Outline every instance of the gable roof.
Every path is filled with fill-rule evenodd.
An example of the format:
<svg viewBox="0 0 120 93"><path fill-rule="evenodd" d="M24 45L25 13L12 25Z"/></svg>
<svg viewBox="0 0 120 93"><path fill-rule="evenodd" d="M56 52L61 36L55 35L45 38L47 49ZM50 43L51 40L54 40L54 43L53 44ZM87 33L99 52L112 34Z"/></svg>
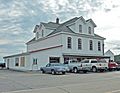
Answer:
<svg viewBox="0 0 120 93"><path fill-rule="evenodd" d="M96 25L93 21L92 19L85 20L82 16L78 17L75 17L71 19L60 24L53 22L49 22L47 23L41 22L42 26L43 24L45 28L52 29L53 30L50 34L46 35L48 36L61 32L65 32L77 34L78 33L76 33L69 28L69 24L70 25L74 23L79 19L80 19L85 23L91 22L94 26L95 28L96 26ZM100 36L96 34L94 34L94 37L101 39L105 39L105 38ZM33 39L28 42L28 43L36 40L35 39L34 37ZM37 25L36 25L36 27L41 27ZM27 43L26 42L26 44L27 44Z"/></svg>
<svg viewBox="0 0 120 93"><path fill-rule="evenodd" d="M97 26L92 19L88 19L87 21L86 19L86 22L90 22L95 26L93 27L97 27Z"/></svg>
<svg viewBox="0 0 120 93"><path fill-rule="evenodd" d="M109 50L105 52L105 55L111 55L109 54L114 55L114 53L110 50Z"/></svg>
<svg viewBox="0 0 120 93"><path fill-rule="evenodd" d="M52 22L45 23L41 22L41 24L43 24L46 28L50 28L55 29L61 24L59 24Z"/></svg>
<svg viewBox="0 0 120 93"><path fill-rule="evenodd" d="M39 25L36 25L33 31L35 33L37 29L38 27L39 29Z"/></svg>

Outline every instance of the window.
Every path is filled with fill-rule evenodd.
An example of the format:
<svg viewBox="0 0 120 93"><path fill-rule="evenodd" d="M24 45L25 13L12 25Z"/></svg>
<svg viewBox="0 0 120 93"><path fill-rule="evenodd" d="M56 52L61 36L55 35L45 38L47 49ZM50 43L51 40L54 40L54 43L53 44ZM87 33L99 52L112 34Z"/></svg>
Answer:
<svg viewBox="0 0 120 93"><path fill-rule="evenodd" d="M101 51L101 44L99 40L98 43L98 51Z"/></svg>
<svg viewBox="0 0 120 93"><path fill-rule="evenodd" d="M36 37L38 40L39 36L39 32L36 32Z"/></svg>
<svg viewBox="0 0 120 93"><path fill-rule="evenodd" d="M25 57L21 57L20 64L21 67L24 67L25 65Z"/></svg>
<svg viewBox="0 0 120 93"><path fill-rule="evenodd" d="M79 37L78 42L78 49L82 49L82 41Z"/></svg>
<svg viewBox="0 0 120 93"><path fill-rule="evenodd" d="M82 25L79 25L79 31L81 34L82 30Z"/></svg>
<svg viewBox="0 0 120 93"><path fill-rule="evenodd" d="M71 43L71 37L68 37L67 40L67 46L70 50L72 48L71 45L72 41Z"/></svg>
<svg viewBox="0 0 120 93"><path fill-rule="evenodd" d="M44 30L42 30L42 38L44 35Z"/></svg>
<svg viewBox="0 0 120 93"><path fill-rule="evenodd" d="M97 63L97 61L91 61L91 63Z"/></svg>
<svg viewBox="0 0 120 93"><path fill-rule="evenodd" d="M37 65L37 60L38 62L37 58L33 58L33 65Z"/></svg>
<svg viewBox="0 0 120 93"><path fill-rule="evenodd" d="M93 41L91 39L89 42L89 49L92 50L93 50Z"/></svg>
<svg viewBox="0 0 120 93"><path fill-rule="evenodd" d="M49 57L49 63L59 63L60 61L60 57Z"/></svg>
<svg viewBox="0 0 120 93"><path fill-rule="evenodd" d="M91 27L88 27L88 31L90 35L91 33Z"/></svg>
<svg viewBox="0 0 120 93"><path fill-rule="evenodd" d="M19 58L15 58L15 66L19 66Z"/></svg>

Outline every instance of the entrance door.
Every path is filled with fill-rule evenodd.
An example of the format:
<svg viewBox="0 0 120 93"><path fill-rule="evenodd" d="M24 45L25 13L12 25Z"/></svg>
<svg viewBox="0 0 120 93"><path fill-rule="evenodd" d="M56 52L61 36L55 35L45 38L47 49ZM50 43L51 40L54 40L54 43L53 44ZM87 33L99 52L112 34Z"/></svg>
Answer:
<svg viewBox="0 0 120 93"><path fill-rule="evenodd" d="M49 62L52 63L60 63L60 57L49 57Z"/></svg>
<svg viewBox="0 0 120 93"><path fill-rule="evenodd" d="M8 70L9 68L9 61L11 60L7 59L7 63L6 66Z"/></svg>

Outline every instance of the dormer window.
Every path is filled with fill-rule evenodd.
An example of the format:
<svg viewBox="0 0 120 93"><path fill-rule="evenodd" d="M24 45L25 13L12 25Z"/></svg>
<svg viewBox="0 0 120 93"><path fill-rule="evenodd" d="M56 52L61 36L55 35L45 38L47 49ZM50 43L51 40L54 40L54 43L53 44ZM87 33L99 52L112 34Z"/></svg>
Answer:
<svg viewBox="0 0 120 93"><path fill-rule="evenodd" d="M88 33L91 34L91 27L88 27Z"/></svg>
<svg viewBox="0 0 120 93"><path fill-rule="evenodd" d="M38 40L39 36L39 32L36 32L36 37Z"/></svg>
<svg viewBox="0 0 120 93"><path fill-rule="evenodd" d="M44 35L44 30L42 30L42 38Z"/></svg>
<svg viewBox="0 0 120 93"><path fill-rule="evenodd" d="M79 32L82 33L82 25L79 25Z"/></svg>

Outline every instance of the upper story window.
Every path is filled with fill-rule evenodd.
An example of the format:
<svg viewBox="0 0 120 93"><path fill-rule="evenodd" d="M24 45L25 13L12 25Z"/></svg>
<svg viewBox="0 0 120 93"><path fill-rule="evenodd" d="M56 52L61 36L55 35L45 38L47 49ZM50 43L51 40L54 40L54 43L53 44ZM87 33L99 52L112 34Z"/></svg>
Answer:
<svg viewBox="0 0 120 93"><path fill-rule="evenodd" d="M91 39L89 42L89 49L92 50L93 50L93 41Z"/></svg>
<svg viewBox="0 0 120 93"><path fill-rule="evenodd" d="M78 42L78 49L80 49L81 51L82 47L82 41L79 37Z"/></svg>
<svg viewBox="0 0 120 93"><path fill-rule="evenodd" d="M72 39L73 38L69 37L67 39L67 47L69 48L73 48L71 47L72 43Z"/></svg>
<svg viewBox="0 0 120 93"><path fill-rule="evenodd" d="M36 32L36 37L38 40L39 36L39 32Z"/></svg>
<svg viewBox="0 0 120 93"><path fill-rule="evenodd" d="M99 40L98 43L98 51L101 51L101 44Z"/></svg>
<svg viewBox="0 0 120 93"><path fill-rule="evenodd" d="M42 38L44 35L44 30L42 30Z"/></svg>
<svg viewBox="0 0 120 93"><path fill-rule="evenodd" d="M79 32L82 33L82 25L79 25Z"/></svg>
<svg viewBox="0 0 120 93"><path fill-rule="evenodd" d="M88 33L91 34L91 27L88 27Z"/></svg>

